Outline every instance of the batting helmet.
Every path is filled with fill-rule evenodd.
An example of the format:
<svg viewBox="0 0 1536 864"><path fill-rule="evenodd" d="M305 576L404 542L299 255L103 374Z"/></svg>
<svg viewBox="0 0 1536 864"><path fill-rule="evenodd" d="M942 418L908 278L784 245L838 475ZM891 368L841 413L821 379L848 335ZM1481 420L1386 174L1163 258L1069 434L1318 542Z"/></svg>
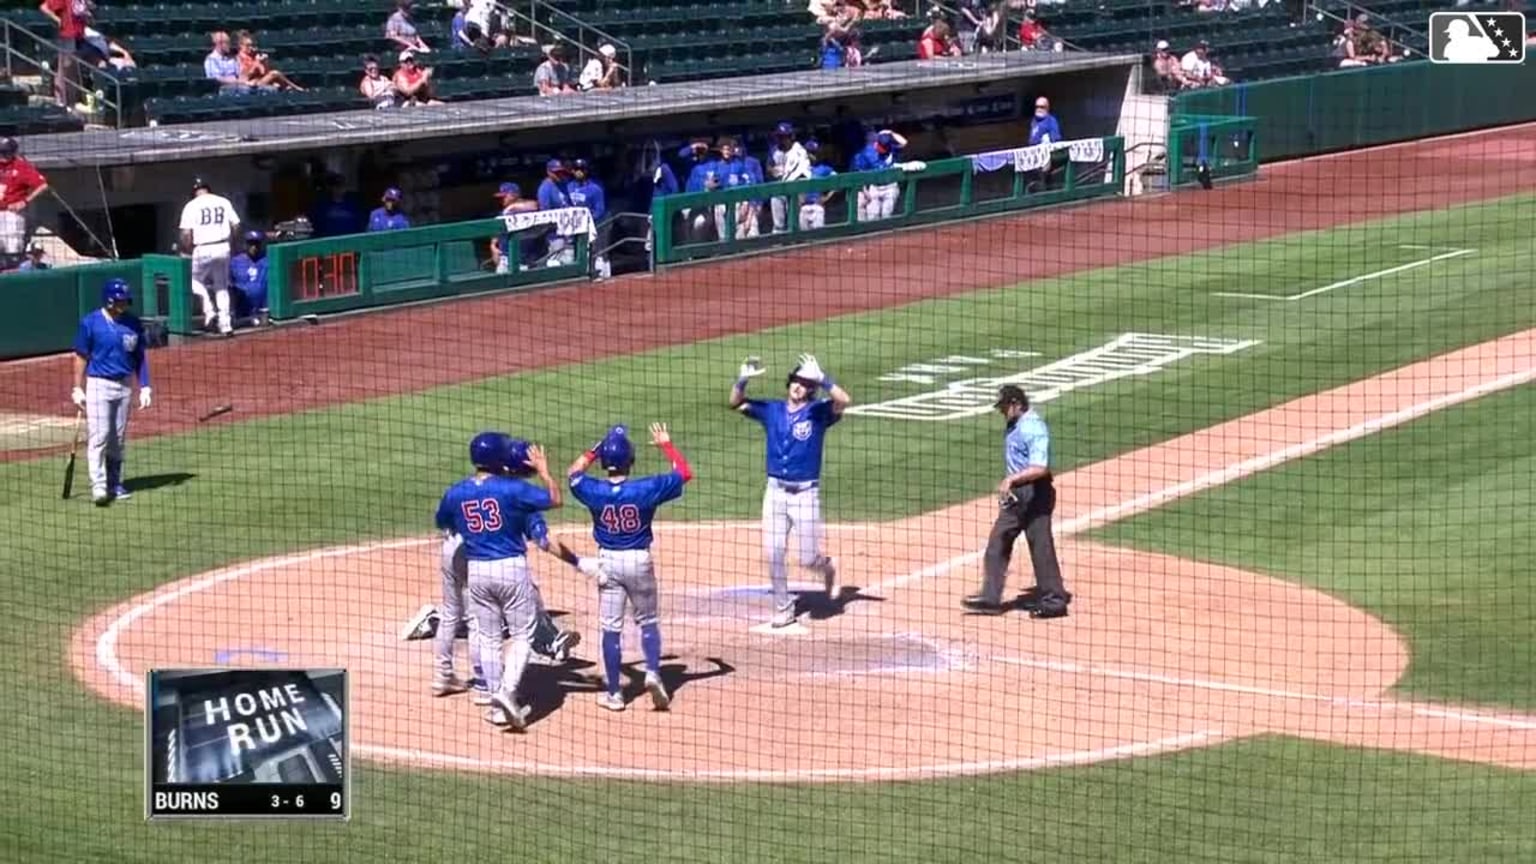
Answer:
<svg viewBox="0 0 1536 864"><path fill-rule="evenodd" d="M206 190L211 191L211 187L208 181L199 176L200 177L195 177L192 183L192 188L194 192L200 190Z"/></svg>
<svg viewBox="0 0 1536 864"><path fill-rule="evenodd" d="M475 467L489 471L499 471L506 468L511 442L508 436L501 432L480 432L471 440L469 448L470 461Z"/></svg>
<svg viewBox="0 0 1536 864"><path fill-rule="evenodd" d="M508 439L506 458L506 468L514 474L526 474L532 470L528 463L528 458L530 443L522 439Z"/></svg>
<svg viewBox="0 0 1536 864"><path fill-rule="evenodd" d="M244 235L244 239L247 244L258 244L265 243L268 238L264 231L257 229L248 230Z"/></svg>
<svg viewBox="0 0 1536 864"><path fill-rule="evenodd" d="M597 453L601 466L610 473L625 471L633 464L635 454L634 447L627 434L627 429L620 425L612 428L597 448Z"/></svg>
<svg viewBox="0 0 1536 864"><path fill-rule="evenodd" d="M117 302L133 303L132 289L126 280L119 278L114 278L106 281L102 289L102 300L104 306Z"/></svg>
<svg viewBox="0 0 1536 864"><path fill-rule="evenodd" d="M400 202L403 197L401 190L395 187L389 187L383 192L381 201L389 201Z"/></svg>
<svg viewBox="0 0 1536 864"><path fill-rule="evenodd" d="M777 124L773 134L777 136L790 136L794 134L794 125L786 120Z"/></svg>

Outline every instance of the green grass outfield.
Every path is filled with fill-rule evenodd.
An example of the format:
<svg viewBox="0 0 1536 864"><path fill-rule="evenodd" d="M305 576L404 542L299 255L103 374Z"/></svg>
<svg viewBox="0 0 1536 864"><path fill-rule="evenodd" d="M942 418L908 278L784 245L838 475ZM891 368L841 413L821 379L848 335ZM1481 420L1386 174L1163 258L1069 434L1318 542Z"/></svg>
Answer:
<svg viewBox="0 0 1536 864"><path fill-rule="evenodd" d="M1271 738L1136 762L925 784L701 788L410 773L359 763L353 824L342 826L143 826L141 781L142 717L87 695L69 673L59 650L85 614L154 585L236 560L321 544L426 532L440 489L463 470L464 441L480 427L498 426L545 441L561 466L612 422L667 419L701 477L673 518L754 517L760 502L761 435L722 405L739 358L761 353L772 366L764 391L798 351L811 350L866 404L933 388L875 380L905 364L998 348L1041 352L1018 370L1099 345L1127 330L1263 341L1235 355L1184 360L1155 374L1076 392L1046 405L1062 471L1463 345L1536 325L1529 295L1536 199L1523 198L1287 238L614 359L135 443L129 473L195 475L106 512L57 500L58 460L0 465L0 511L14 530L0 557L11 623L0 629L9 736L1 771L0 813L0 860L287 860L459 857L551 862L650 856L665 860L1245 861L1310 856L1315 860L1530 860L1536 845L1536 776ZM1416 693L1529 706L1531 665L1530 590L1512 573L1530 542L1528 506L1533 434L1528 392L1469 405L1110 529L1120 541L1166 545L1334 589L1404 629L1417 649L1406 687ZM897 517L988 494L997 472L997 418L985 417L934 424L850 418L829 444L827 511L833 520ZM1401 244L1478 248L1478 253L1285 304L1211 297L1213 290L1291 294L1432 255ZM1497 591L1450 598L1433 581L1463 560L1459 578ZM1279 493L1301 493L1313 537L1280 518ZM1382 455L1324 477L1321 467L1349 452ZM1396 464L1431 454L1441 475ZM1419 569L1412 583L1387 581L1406 561ZM1427 481L1440 476L1466 481L1443 493Z"/></svg>

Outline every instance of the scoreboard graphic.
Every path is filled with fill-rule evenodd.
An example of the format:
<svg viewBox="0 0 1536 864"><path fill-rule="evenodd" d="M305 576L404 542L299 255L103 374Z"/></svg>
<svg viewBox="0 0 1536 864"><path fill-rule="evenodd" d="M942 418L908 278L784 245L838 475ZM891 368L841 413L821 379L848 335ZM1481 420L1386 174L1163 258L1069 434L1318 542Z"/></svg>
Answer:
<svg viewBox="0 0 1536 864"><path fill-rule="evenodd" d="M346 670L196 669L192 670L153 670L148 673L146 717L146 816L152 819L168 817L273 817L350 818L348 683Z"/></svg>

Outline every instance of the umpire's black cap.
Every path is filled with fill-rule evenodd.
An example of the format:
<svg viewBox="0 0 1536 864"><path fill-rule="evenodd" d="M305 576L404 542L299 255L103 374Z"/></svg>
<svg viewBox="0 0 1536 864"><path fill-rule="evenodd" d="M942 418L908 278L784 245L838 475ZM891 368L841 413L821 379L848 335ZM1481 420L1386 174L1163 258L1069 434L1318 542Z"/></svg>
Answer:
<svg viewBox="0 0 1536 864"><path fill-rule="evenodd" d="M1006 406L1015 404L1027 409L1028 405L1027 397L1023 389L1016 385L1009 384L999 388L997 400L994 404L993 408L1002 408Z"/></svg>
<svg viewBox="0 0 1536 864"><path fill-rule="evenodd" d="M207 190L211 191L211 186L202 176L196 176L192 182L192 187L193 191L202 190Z"/></svg>

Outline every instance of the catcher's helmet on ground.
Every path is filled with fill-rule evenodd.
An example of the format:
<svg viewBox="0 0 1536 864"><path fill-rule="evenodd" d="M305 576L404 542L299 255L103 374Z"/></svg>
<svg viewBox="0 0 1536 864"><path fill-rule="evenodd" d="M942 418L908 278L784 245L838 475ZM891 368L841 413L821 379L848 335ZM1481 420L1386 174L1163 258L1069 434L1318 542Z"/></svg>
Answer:
<svg viewBox="0 0 1536 864"><path fill-rule="evenodd" d="M105 282L102 289L102 299L103 305L109 305L115 302L126 302L131 304L133 300L131 287L126 280L119 278L112 278Z"/></svg>
<svg viewBox="0 0 1536 864"><path fill-rule="evenodd" d="M601 466L610 473L627 470L634 462L634 446L628 437L626 428L621 425L612 428L597 448L597 453Z"/></svg>
<svg viewBox="0 0 1536 864"><path fill-rule="evenodd" d="M469 448L470 460L475 467L490 471L499 471L506 468L511 443L509 437L503 433L486 431L479 433L471 440Z"/></svg>

